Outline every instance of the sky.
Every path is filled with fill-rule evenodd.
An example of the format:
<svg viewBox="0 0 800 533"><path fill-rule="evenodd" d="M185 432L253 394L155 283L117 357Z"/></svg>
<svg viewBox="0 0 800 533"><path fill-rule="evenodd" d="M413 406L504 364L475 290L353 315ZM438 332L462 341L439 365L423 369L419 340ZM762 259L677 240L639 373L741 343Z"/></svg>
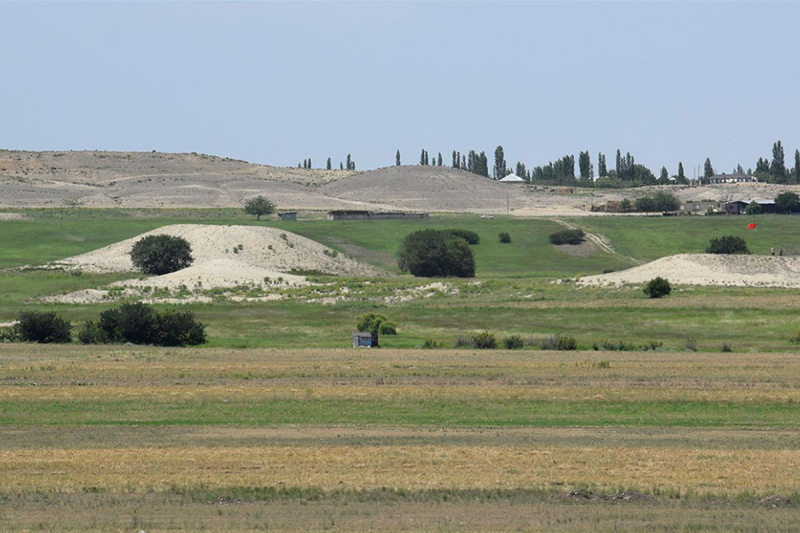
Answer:
<svg viewBox="0 0 800 533"><path fill-rule="evenodd" d="M399 148L404 164L416 163L423 148L449 162L451 151L484 150L491 158L496 146L502 145L509 164L541 165L567 154L588 150L596 167L598 151L605 153L611 169L617 148L658 173L663 164L674 175L681 160L689 177L709 156L718 172L754 166L758 157L770 157L774 141L782 140L789 167L800 142L799 2L586 2L243 2L64 2L46 3L0 2L0 148L26 150L109 150L199 152L279 166L293 166L309 157L317 168L330 156L335 167L350 153L360 170L392 165Z"/></svg>

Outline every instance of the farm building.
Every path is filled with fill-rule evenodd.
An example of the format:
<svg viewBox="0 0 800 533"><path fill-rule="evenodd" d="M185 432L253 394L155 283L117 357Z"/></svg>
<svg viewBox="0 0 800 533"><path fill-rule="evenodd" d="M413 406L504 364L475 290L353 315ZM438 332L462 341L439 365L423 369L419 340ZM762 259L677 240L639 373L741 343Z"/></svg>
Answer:
<svg viewBox="0 0 800 533"><path fill-rule="evenodd" d="M750 202L739 200L722 204L722 208L725 214L736 215L745 213L746 209ZM774 200L752 200L761 206L761 214L768 214L777 213L776 205Z"/></svg>
<svg viewBox="0 0 800 533"><path fill-rule="evenodd" d="M280 220L285 221L296 221L297 219L297 212L286 212L282 213L278 213L278 216Z"/></svg>
<svg viewBox="0 0 800 533"><path fill-rule="evenodd" d="M525 181L524 179L512 173L503 178L499 180L499 182L508 183L524 183Z"/></svg>
<svg viewBox="0 0 800 533"><path fill-rule="evenodd" d="M354 332L353 335L353 348L366 347L379 347L378 338L378 334L373 332Z"/></svg>
<svg viewBox="0 0 800 533"><path fill-rule="evenodd" d="M680 210L682 214L705 215L709 208L713 211L718 211L720 208L720 202L712 200L701 200L697 201L687 201L681 205Z"/></svg>
<svg viewBox="0 0 800 533"><path fill-rule="evenodd" d="M327 214L327 220L380 220L403 219L424 219L429 217L429 213L409 213L397 212L393 213L387 212L377 212L350 210L340 210L338 211L332 211Z"/></svg>
<svg viewBox="0 0 800 533"><path fill-rule="evenodd" d="M729 174L722 173L724 174L716 174L708 178L708 183L711 184L734 183L741 183L758 182L757 178L751 175L739 173Z"/></svg>

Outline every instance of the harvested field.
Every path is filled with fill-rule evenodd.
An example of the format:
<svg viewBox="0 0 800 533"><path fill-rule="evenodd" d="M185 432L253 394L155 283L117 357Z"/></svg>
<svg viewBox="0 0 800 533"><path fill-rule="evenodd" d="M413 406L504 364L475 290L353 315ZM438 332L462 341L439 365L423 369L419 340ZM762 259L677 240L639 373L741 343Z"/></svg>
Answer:
<svg viewBox="0 0 800 533"><path fill-rule="evenodd" d="M0 345L0 515L16 529L118 530L133 526L144 530L213 528L235 531L269 523L272 529L312 529L332 518L336 527L399 529L386 521L386 512L405 517L411 529L476 529L564 525L568 531L641 530L642 523L742 524L769 524L772 531L789 531L798 514L800 451L796 386L800 370L798 354L720 354L545 352L535 353L462 350L244 350Z"/></svg>
<svg viewBox="0 0 800 533"><path fill-rule="evenodd" d="M578 283L582 285L606 285L617 286L625 284L642 284L658 276L668 279L671 283L679 285L713 285L724 286L800 288L800 258L795 257L701 254L681 254L662 258L644 265L617 272L580 278Z"/></svg>

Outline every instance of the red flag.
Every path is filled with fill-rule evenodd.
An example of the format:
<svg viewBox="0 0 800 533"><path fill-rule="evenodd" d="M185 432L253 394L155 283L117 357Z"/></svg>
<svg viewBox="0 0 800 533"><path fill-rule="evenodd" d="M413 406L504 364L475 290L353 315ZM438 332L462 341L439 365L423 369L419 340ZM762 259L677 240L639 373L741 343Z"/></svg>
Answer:
<svg viewBox="0 0 800 533"><path fill-rule="evenodd" d="M754 223L750 223L749 225L748 223L747 229L754 229L756 228L756 224Z"/></svg>

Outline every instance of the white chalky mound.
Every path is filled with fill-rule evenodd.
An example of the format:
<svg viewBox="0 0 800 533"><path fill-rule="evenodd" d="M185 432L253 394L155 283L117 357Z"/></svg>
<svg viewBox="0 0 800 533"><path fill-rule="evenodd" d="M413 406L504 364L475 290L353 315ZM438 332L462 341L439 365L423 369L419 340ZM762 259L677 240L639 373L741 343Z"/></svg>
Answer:
<svg viewBox="0 0 800 533"><path fill-rule="evenodd" d="M692 254L680 254L662 258L652 262L622 271L599 275L583 277L578 280L578 285L609 286L618 286L626 284L643 284L656 277L667 278L672 284L685 285L751 286L760 287L800 287L800 258L789 257L741 255Z"/></svg>

